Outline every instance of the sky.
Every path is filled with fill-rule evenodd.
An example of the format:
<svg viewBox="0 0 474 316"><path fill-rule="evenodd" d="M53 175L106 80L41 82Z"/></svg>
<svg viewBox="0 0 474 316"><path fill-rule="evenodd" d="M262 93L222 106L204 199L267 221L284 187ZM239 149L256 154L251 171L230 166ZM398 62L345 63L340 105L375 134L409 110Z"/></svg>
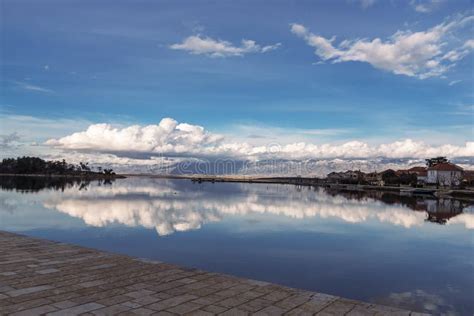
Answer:
<svg viewBox="0 0 474 316"><path fill-rule="evenodd" d="M451 158L464 157L474 160L473 113L473 8L470 0L409 0L405 1L373 0L305 1L244 1L58 1L0 0L1 54L0 144L2 157L22 155L115 162L124 165L149 165L164 157L179 159L229 157L243 160L288 159L300 161L310 159L422 159L429 155L446 155Z"/></svg>

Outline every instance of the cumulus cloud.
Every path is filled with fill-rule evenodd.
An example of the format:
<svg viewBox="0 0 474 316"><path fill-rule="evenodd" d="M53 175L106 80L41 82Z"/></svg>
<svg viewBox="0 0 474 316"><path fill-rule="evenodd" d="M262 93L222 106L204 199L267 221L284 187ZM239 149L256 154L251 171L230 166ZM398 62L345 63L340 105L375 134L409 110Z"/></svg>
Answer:
<svg viewBox="0 0 474 316"><path fill-rule="evenodd" d="M265 53L277 49L281 44L280 42L272 45L261 46L252 40L243 39L240 46L236 46L230 42L222 40L214 39L207 37L203 37L199 35L186 37L182 42L171 45L170 48L176 50L183 50L192 54L203 55L214 57L242 56L249 53Z"/></svg>
<svg viewBox="0 0 474 316"><path fill-rule="evenodd" d="M60 149L71 150L92 151L102 153L118 153L122 156L134 158L138 154L190 157L195 156L218 157L228 157L244 159L319 159L342 158L372 158L376 157L397 158L422 158L441 155L451 157L474 157L474 142L466 142L464 146L449 145L432 146L420 141L406 139L389 143L374 145L355 140L340 144L324 144L320 145L304 142L300 142L284 144L252 145L246 142L237 142L227 141L223 136L209 132L201 126L178 122L170 118L163 118L158 125L141 126L137 125L120 128L107 124L92 124L85 131L79 132L57 139L49 139L45 144Z"/></svg>
<svg viewBox="0 0 474 316"><path fill-rule="evenodd" d="M170 118L163 118L158 125L153 125L143 126L135 125L123 128L116 128L109 124L94 124L89 126L85 131L76 133L59 139L51 139L46 142L47 145L68 149L85 150L91 150L107 152L152 153L183 154L198 154L203 148L215 146L222 138L221 136L207 132L201 126L184 123L180 123Z"/></svg>
<svg viewBox="0 0 474 316"><path fill-rule="evenodd" d="M452 37L452 33L474 21L474 16L465 16L448 20L425 31L414 32L410 31L398 31L386 40L375 38L371 40L367 39L343 40L337 46L335 37L327 38L313 33L301 24L291 24L291 32L305 40L308 45L315 48L315 53L321 60L336 63L356 61L368 63L378 69L386 70L395 74L416 77L420 79L442 76L460 60L467 56L474 48L473 40L468 40L459 45Z"/></svg>

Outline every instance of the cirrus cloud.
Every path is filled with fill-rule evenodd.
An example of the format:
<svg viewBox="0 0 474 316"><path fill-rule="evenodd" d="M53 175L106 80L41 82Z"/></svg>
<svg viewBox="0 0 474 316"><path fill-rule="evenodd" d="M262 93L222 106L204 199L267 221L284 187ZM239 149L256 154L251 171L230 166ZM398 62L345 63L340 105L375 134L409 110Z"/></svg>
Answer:
<svg viewBox="0 0 474 316"><path fill-rule="evenodd" d="M170 48L174 50L183 50L195 55L206 55L212 57L242 56L249 53L265 53L277 49L281 44L280 42L272 45L261 46L252 40L243 39L240 46L236 46L227 41L209 38L198 35L188 37L181 42L171 45Z"/></svg>
<svg viewBox="0 0 474 316"><path fill-rule="evenodd" d="M315 49L315 54L324 61L335 63L348 62L365 62L378 69L386 70L395 74L416 77L420 79L442 76L460 60L469 54L473 49L471 38L460 45L457 40L452 38L452 33L469 24L474 20L474 16L463 16L446 21L427 30L415 32L409 31L398 31L386 40L375 38L371 40L367 39L344 40L335 46L335 37L327 38L310 32L305 26L295 23L291 24L291 32L305 40L307 44Z"/></svg>

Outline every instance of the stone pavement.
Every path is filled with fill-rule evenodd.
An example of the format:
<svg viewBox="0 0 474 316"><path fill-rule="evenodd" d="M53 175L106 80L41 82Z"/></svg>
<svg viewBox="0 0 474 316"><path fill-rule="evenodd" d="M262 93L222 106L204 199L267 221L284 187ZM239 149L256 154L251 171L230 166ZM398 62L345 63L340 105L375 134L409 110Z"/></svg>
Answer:
<svg viewBox="0 0 474 316"><path fill-rule="evenodd" d="M388 307L375 305L319 293L304 291L263 282L240 278L162 263L129 257L57 242L48 241L0 231L0 315L117 315L283 315L421 315L416 313Z"/></svg>

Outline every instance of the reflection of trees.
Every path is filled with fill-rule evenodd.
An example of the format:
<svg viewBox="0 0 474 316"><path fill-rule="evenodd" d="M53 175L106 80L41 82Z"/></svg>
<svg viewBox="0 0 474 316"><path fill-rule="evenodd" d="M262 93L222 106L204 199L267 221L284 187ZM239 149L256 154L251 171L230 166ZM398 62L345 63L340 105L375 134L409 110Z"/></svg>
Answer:
<svg viewBox="0 0 474 316"><path fill-rule="evenodd" d="M470 202L455 199L415 196L416 195L408 196L401 195L395 192L350 190L348 189L326 189L327 193L333 196L341 195L350 200L357 200L359 201L369 199L379 200L388 205L401 205L409 208L415 211L423 211L427 213L426 221L441 224L446 224L449 219L463 213L463 210L474 204Z"/></svg>
<svg viewBox="0 0 474 316"><path fill-rule="evenodd" d="M3 190L13 190L21 192L38 192L47 189L52 189L58 191L64 191L69 188L77 187L81 190L85 190L91 184L91 180L72 177L71 178L65 177L54 177L32 176L0 176L0 188ZM98 179L93 181L100 185L111 185L114 180L112 179Z"/></svg>

